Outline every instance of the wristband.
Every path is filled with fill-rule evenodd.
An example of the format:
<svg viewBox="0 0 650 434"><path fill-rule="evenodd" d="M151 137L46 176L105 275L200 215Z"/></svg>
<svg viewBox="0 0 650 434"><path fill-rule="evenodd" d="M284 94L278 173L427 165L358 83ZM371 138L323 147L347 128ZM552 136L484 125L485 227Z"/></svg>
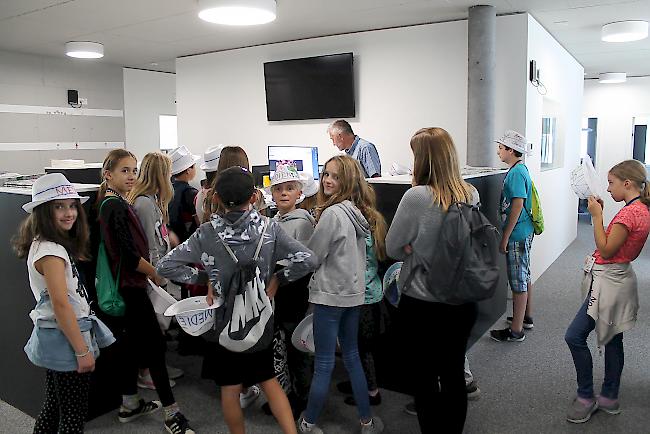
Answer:
<svg viewBox="0 0 650 434"><path fill-rule="evenodd" d="M88 346L87 349L87 351L83 353L79 354L75 353L75 355L77 358L81 358L87 356L89 353L90 355L91 350Z"/></svg>

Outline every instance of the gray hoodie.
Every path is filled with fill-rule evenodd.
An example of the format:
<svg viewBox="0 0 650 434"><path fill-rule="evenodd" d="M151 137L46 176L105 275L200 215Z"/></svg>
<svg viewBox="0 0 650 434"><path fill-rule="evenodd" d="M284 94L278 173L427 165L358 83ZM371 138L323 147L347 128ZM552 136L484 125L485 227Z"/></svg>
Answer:
<svg viewBox="0 0 650 434"><path fill-rule="evenodd" d="M169 252L170 246L168 232L163 220L162 212L158 206L154 195L143 195L136 198L134 202L133 207L143 228L148 241L150 263L155 266L160 258Z"/></svg>
<svg viewBox="0 0 650 434"><path fill-rule="evenodd" d="M278 214L273 218L288 235L302 243L306 244L309 240L313 233L316 222L312 215L306 210L298 208L283 215Z"/></svg>
<svg viewBox="0 0 650 434"><path fill-rule="evenodd" d="M238 259L253 258L263 230L264 219L256 210L242 212L231 212L223 216L213 215L210 221L202 224L190 238L175 248L158 262L156 269L159 274L176 282L197 284L206 282L206 273L215 291L215 298L224 297L223 289L235 271L234 262L219 239L219 235L225 240ZM285 259L291 264L276 273L281 286L301 278L316 268L317 260L312 251L286 234L276 222L267 219L268 224L257 263L261 273L260 277L264 282L268 282L277 261ZM205 273L187 265L194 263L203 263Z"/></svg>
<svg viewBox="0 0 650 434"><path fill-rule="evenodd" d="M366 249L366 237L370 232L369 224L360 211L350 201L346 200L338 204L332 205L323 211L313 234L307 245L317 257L320 265L317 271L313 274L309 287L310 291L309 302L329 306L344 307L360 306L364 304L365 285Z"/></svg>

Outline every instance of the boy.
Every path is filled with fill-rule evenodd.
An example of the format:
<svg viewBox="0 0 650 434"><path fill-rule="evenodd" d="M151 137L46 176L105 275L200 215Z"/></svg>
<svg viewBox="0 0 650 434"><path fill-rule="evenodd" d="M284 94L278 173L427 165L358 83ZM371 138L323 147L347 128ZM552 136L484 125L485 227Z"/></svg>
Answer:
<svg viewBox="0 0 650 434"><path fill-rule="evenodd" d="M255 264L259 272L260 285L254 285L255 290L262 288L271 299L279 287L300 278L317 268L317 260L311 251L287 235L276 222L267 220L250 207L257 199L253 175L247 170L240 167L232 167L222 172L217 179L216 197L227 209L223 216L213 215L210 221L201 225L189 239L173 250L158 263L157 269L161 276L186 283L197 283L207 275L211 284L208 296L208 303L228 299L229 282L237 268L233 259L223 243L225 243L239 261L245 262L256 256L256 250L260 247L258 258ZM242 386L260 385L281 428L286 433L296 433L296 428L288 400L274 374L272 345L269 344L255 352L239 352L228 350L222 344L224 336L222 331L217 348L215 381L221 386L221 395L224 418L231 433L244 433L244 421L240 401ZM257 308L247 309L240 319L239 330L245 332L242 340L261 327L265 328L269 320L266 308L259 309L260 296L256 296ZM277 261L287 259L289 265L279 272L271 273ZM205 274L187 265L198 262L205 266ZM226 340L233 343L235 339L226 333ZM250 299L247 291L246 300ZM245 301L241 303L248 308Z"/></svg>
<svg viewBox="0 0 650 434"><path fill-rule="evenodd" d="M501 212L504 222L502 239L500 245L500 251L505 254L510 288L513 294L513 316L506 318L511 327L498 330L492 330L490 334L492 339L503 342L522 342L525 338L524 329L533 329L533 323L531 312L532 285L530 279L530 251L534 234L534 230L532 220L526 204L531 201L532 182L527 168L521 160L523 154L528 152L528 144L525 137L515 131L507 130L503 137L497 140L498 146L497 154L504 163L508 164L510 168L504 180L503 189L501 197Z"/></svg>
<svg viewBox="0 0 650 434"><path fill-rule="evenodd" d="M276 295L275 302L276 323L284 337L286 353L280 356L286 360L288 367L288 379L285 375L283 386L288 393L293 412L296 417L305 410L310 389L312 373L312 359L310 355L299 350L291 344L291 337L296 327L304 317L308 307L308 286L311 273L290 284ZM316 221L307 210L296 208L296 203L301 196L303 186L299 173L291 166L284 165L278 167L271 181L271 192L278 211L274 219L287 234L301 243L306 244L313 233ZM279 266L286 265L280 262Z"/></svg>

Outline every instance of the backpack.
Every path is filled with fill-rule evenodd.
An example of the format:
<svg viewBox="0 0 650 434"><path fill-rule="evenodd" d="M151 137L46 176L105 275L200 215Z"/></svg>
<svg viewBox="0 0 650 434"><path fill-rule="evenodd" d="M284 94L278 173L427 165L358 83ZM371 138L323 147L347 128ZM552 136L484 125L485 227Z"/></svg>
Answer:
<svg viewBox="0 0 650 434"><path fill-rule="evenodd" d="M109 259L105 247L103 234L100 229L100 240L97 258L95 281L95 285L99 308L108 315L119 317L123 316L125 312L125 303L119 291L119 282L121 263L121 257L118 265L116 278L113 277ZM102 201L99 212L101 216L101 209L106 202L112 199L118 199L113 196L109 196Z"/></svg>
<svg viewBox="0 0 650 434"><path fill-rule="evenodd" d="M494 295L499 281L498 248L500 237L497 228L490 223L477 206L456 202L451 205L445 215L439 236L438 247L427 261L429 267L415 266L423 269L426 286L432 295L441 303L456 305L489 299ZM407 287L415 273L415 268L410 274L406 283Z"/></svg>
<svg viewBox="0 0 650 434"><path fill-rule="evenodd" d="M533 226L535 235L540 235L544 230L544 220L539 195L534 183L533 183L531 179L532 194L531 203L531 209L525 208L531 219Z"/></svg>
<svg viewBox="0 0 650 434"><path fill-rule="evenodd" d="M218 341L221 346L233 352L252 353L269 348L273 341L274 319L272 302L266 293L266 285L261 276L261 272L257 262L268 224L266 220L253 258L239 260L220 234L219 239L234 262L235 268L224 288L224 303L215 310L215 325L213 330L207 338L211 340Z"/></svg>

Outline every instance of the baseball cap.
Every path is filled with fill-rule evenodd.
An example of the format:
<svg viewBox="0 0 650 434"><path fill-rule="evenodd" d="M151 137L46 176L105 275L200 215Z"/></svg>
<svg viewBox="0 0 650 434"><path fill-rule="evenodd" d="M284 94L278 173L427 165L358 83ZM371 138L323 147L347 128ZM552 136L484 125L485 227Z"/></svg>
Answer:
<svg viewBox="0 0 650 434"><path fill-rule="evenodd" d="M219 174L216 180L216 192L224 206L227 208L232 208L243 204L249 200L255 191L254 180L254 176L246 169L238 166L234 166L225 170Z"/></svg>

